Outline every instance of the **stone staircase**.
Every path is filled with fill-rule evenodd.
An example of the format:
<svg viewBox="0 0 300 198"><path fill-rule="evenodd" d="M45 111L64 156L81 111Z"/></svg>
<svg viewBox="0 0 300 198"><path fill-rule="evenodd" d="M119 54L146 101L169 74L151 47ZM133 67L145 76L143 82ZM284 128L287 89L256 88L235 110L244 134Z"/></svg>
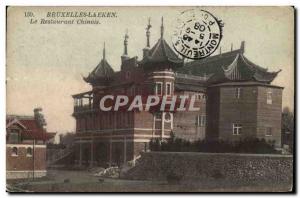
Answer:
<svg viewBox="0 0 300 198"><path fill-rule="evenodd" d="M47 156L47 166L49 167L53 166L59 162L60 161L71 155L73 152L74 154L74 147L72 146L70 147L66 147L68 148L62 149L60 150L55 153L54 152L51 156Z"/></svg>

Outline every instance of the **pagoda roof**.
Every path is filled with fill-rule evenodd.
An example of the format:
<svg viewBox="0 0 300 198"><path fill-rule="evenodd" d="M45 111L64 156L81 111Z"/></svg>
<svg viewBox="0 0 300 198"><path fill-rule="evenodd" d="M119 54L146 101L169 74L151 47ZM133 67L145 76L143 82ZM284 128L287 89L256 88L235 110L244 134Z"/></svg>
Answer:
<svg viewBox="0 0 300 198"><path fill-rule="evenodd" d="M177 55L171 48L167 43L164 38L160 38L156 44L150 49L148 53L143 59L140 63L142 65L156 63L170 63L174 65L175 66L179 66L183 65L183 60L178 57Z"/></svg>
<svg viewBox="0 0 300 198"><path fill-rule="evenodd" d="M208 79L208 83L216 83L230 81L254 81L266 83L271 83L277 75L281 70L274 72L269 72L267 69L255 64L249 60L244 56L244 45L242 42L241 48L236 50L221 54L213 56L203 59L186 63L184 67L180 68L177 72L181 73L197 75L200 76L210 75L212 76Z"/></svg>
<svg viewBox="0 0 300 198"><path fill-rule="evenodd" d="M84 80L89 83L92 83L105 80L109 80L113 77L114 73L114 71L110 65L107 61L106 59L102 59L100 62L92 72L86 77L84 77Z"/></svg>

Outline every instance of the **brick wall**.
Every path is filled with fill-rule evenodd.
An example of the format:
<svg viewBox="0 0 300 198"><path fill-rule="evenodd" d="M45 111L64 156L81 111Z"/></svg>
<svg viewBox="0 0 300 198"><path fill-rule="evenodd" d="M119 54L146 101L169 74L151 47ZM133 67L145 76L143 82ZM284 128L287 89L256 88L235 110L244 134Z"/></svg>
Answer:
<svg viewBox="0 0 300 198"><path fill-rule="evenodd" d="M46 176L46 146L41 147L41 145L39 145L35 146L34 153L34 159L33 156L28 156L27 153L27 148L30 147L34 147L31 145L7 145L6 148L6 175L7 179L25 178L29 178L33 177L33 170L34 172L34 177L41 177ZM18 150L18 154L17 156L13 155L12 148L17 146Z"/></svg>
<svg viewBox="0 0 300 198"><path fill-rule="evenodd" d="M17 171L29 170L33 170L33 156L28 156L26 155L26 151L27 147L31 147L32 149L32 145L27 145L29 146L18 146L18 155L16 156L12 156L12 147L15 147L13 146L7 146L6 149L6 154L7 158L6 162L7 170L10 171L14 170ZM46 170L46 148L45 146L41 148L41 147L36 146L34 150L34 161L35 159L34 166L35 170Z"/></svg>
<svg viewBox="0 0 300 198"><path fill-rule="evenodd" d="M282 146L281 145L281 123L282 101L282 90L281 88L259 87L258 88L258 92L257 113L257 137L261 138L265 138L267 140L275 140L275 145L278 147ZM268 90L272 92L272 104L267 104L267 94ZM272 131L272 135L267 137L266 133L267 127L270 127Z"/></svg>
<svg viewBox="0 0 300 198"><path fill-rule="evenodd" d="M257 119L256 117L257 95L257 87L253 86L248 87L244 86L239 87L238 86L234 87L220 87L220 102L219 125L219 139L232 140L239 140L240 138L251 137L256 137L256 123ZM242 125L242 131L240 135L233 135L233 123L237 123ZM238 99L236 96L236 88L240 88L240 95Z"/></svg>
<svg viewBox="0 0 300 198"><path fill-rule="evenodd" d="M281 141L280 142L281 134L281 120L282 98L282 89L277 87L267 85L265 86L260 85L258 86L246 86L241 84L237 84L233 86L210 87L208 90L208 103L207 110L208 116L207 137L210 139L221 139L235 141L247 137L252 137L263 138L267 140L276 140L276 146L280 147ZM242 128L240 136L233 134L233 123L241 124ZM272 104L267 104L267 92L272 91ZM272 136L266 136L267 127L272 127ZM236 89L240 87L240 96L236 98Z"/></svg>

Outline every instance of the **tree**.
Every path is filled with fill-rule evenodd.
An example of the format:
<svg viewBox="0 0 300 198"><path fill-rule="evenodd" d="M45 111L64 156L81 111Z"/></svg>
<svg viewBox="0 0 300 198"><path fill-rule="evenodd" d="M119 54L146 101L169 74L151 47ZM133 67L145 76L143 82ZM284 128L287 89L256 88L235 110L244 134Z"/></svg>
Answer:
<svg viewBox="0 0 300 198"><path fill-rule="evenodd" d="M288 145L290 149L291 153L293 150L294 132L294 113L287 107L286 106L283 110L282 115L282 145Z"/></svg>

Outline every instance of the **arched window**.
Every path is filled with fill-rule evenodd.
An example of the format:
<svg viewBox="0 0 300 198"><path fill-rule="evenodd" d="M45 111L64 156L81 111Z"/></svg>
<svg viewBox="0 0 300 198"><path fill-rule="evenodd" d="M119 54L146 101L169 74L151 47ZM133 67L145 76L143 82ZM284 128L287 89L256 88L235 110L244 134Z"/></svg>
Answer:
<svg viewBox="0 0 300 198"><path fill-rule="evenodd" d="M32 156L32 148L30 147L28 147L26 151L26 156Z"/></svg>
<svg viewBox="0 0 300 198"><path fill-rule="evenodd" d="M18 156L18 148L17 147L13 147L12 150L12 156Z"/></svg>
<svg viewBox="0 0 300 198"><path fill-rule="evenodd" d="M171 120L171 115L168 111L166 114L165 112L165 120L166 122L170 122Z"/></svg>

